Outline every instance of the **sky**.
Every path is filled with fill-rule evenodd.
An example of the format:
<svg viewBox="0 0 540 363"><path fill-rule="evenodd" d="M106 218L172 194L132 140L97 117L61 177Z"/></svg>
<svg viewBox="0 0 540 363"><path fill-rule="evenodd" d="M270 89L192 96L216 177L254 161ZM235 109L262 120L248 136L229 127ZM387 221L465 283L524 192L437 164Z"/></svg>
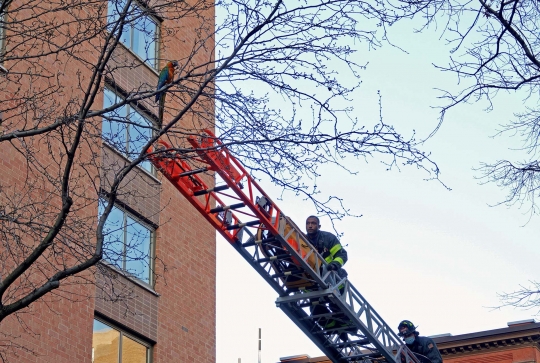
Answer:
<svg viewBox="0 0 540 363"><path fill-rule="evenodd" d="M436 181L424 181L426 175L411 167L389 171L376 159L369 162L349 160L359 174L353 175L326 165L317 184L326 195L338 194L359 218L347 218L335 224L350 258L345 267L352 283L392 328L405 318L416 324L422 336L449 333L455 335L505 327L508 322L534 318L536 311L509 308L493 309L501 304L496 293L510 292L539 277L540 244L536 242L540 230L538 217L529 218L527 210L494 205L503 200L506 192L491 184L482 185L475 170L481 163L509 157L520 152L510 150L521 145L517 138L491 136L524 106L520 94L500 94L492 112L485 112L486 103L459 106L449 111L439 132L424 145L441 169L441 178L451 191ZM437 124L438 111L433 106L440 104L438 88L456 88L457 77L437 71L431 63L446 64L449 49L436 31L414 34L409 23L391 31L393 41L406 49L408 53L387 46L375 51L360 50L357 60L370 62L362 75L362 86L355 95L354 102L358 118L371 124L378 119L378 90L382 95L384 121L407 136L415 130L419 137L426 137ZM318 349L275 304L277 295L226 241L217 237L217 363L252 363L258 360L258 329L262 328L262 363L276 363L282 357L309 353L311 357L323 355ZM279 190L263 180L262 186L276 201L279 207L300 226L304 225L305 217L315 212L309 202L290 195L278 201ZM322 230L333 231L328 218L321 217Z"/></svg>

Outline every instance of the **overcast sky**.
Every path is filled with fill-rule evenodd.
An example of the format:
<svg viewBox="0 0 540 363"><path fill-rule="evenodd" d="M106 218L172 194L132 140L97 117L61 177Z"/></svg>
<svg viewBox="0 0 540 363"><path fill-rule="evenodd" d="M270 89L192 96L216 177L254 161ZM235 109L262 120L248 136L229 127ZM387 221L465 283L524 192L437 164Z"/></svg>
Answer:
<svg viewBox="0 0 540 363"><path fill-rule="evenodd" d="M496 310L490 308L499 304L497 293L508 292L540 276L538 261L540 257L539 220L516 208L490 207L503 199L506 193L493 185L479 185L477 168L482 160L487 162L513 155L509 149L520 146L519 140L506 137L491 138L499 127L523 107L518 93L498 96L494 112L488 113L482 111L486 104L462 105L449 112L441 129L425 146L441 169L441 179L453 190L449 191L437 182L422 180L426 176L413 168L389 171L375 159L369 163L350 160L359 173L353 176L337 169L326 168L317 184L325 194L338 194L355 213L362 214L362 218L347 218L337 224L350 258L346 266L350 280L391 327L396 327L401 319L413 320L422 335L449 333L454 335L505 327L507 322L532 318L537 311L526 311L507 308ZM358 52L358 62L369 61L368 69L362 74L363 85L355 96L355 108L359 119L371 126L378 118L378 89L383 94L383 119L407 136L414 129L421 138L427 136L437 123L438 111L430 107L438 104L436 88L452 88L456 86L456 77L436 70L431 63L446 64L449 50L434 31L416 35L404 26L393 30L393 41L406 49L409 55L387 46L381 50ZM301 354L322 355L316 346L275 305L276 293L220 236L217 241L217 363L257 362L258 327L263 329L262 362L269 363L279 362L279 357ZM291 197L277 203L299 226L303 226L306 216L314 212L309 202ZM268 184L262 183L269 194L277 199L279 191ZM322 229L331 230L329 219L322 218Z"/></svg>

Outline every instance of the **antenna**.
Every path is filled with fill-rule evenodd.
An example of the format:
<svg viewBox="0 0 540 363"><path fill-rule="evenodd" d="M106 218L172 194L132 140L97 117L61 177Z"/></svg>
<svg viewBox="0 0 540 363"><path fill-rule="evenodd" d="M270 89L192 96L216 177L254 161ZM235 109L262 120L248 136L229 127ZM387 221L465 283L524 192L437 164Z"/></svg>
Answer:
<svg viewBox="0 0 540 363"><path fill-rule="evenodd" d="M261 330L263 329L259 328L259 332L258 347L258 363L261 363Z"/></svg>

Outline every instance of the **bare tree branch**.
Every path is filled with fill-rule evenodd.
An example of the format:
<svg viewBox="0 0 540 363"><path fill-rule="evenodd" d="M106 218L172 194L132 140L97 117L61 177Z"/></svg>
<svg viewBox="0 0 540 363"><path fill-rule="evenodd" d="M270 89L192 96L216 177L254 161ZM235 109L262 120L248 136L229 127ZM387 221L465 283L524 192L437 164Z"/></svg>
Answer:
<svg viewBox="0 0 540 363"><path fill-rule="evenodd" d="M129 0L2 1L0 11L5 21L5 52L0 54L0 61L6 70L0 79L1 147L6 157L6 171L0 179L0 320L30 312L33 302L64 298L80 301L92 297L67 287L91 285L95 276L112 279L118 275L143 278L126 267L131 262L139 264L148 276L166 278L167 266L155 267L159 257L144 249L145 231L127 241L122 233L134 222L159 229L157 211L145 211L142 202L160 195L146 152L160 138L167 139L190 163L197 164L197 150L189 149L186 138L213 127L223 142L259 178L268 177L275 185L311 201L316 209L336 219L353 214L338 194L320 200L316 184L321 164L330 164L354 174L354 167L345 160L380 161L389 169L412 165L426 172L426 178L438 179L439 169L412 134L408 138L382 120L365 120L353 109L352 93L361 85L360 75L366 68L356 53L358 49L380 47L386 39L386 28L398 21L431 11L425 2L328 0L287 2L250 0L209 2L202 0L186 2L149 1L143 3ZM157 90L157 71L170 59L179 62L172 82ZM116 291L104 282L102 296L117 301L130 298L129 291ZM167 94L162 125L157 124L157 106L152 99L161 91ZM141 182L156 193L152 196L132 186ZM113 220L118 213L129 215L120 222Z"/></svg>

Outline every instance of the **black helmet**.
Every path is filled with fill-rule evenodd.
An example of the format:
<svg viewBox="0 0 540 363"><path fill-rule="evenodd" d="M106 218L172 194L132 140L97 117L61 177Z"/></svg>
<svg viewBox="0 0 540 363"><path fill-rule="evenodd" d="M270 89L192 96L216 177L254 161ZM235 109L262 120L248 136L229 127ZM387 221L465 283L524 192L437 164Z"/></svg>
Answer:
<svg viewBox="0 0 540 363"><path fill-rule="evenodd" d="M400 322L398 326L398 336L405 336L410 334L414 332L416 332L416 328L412 322L408 320L404 320ZM400 331L404 328L406 328L407 329L402 332Z"/></svg>

